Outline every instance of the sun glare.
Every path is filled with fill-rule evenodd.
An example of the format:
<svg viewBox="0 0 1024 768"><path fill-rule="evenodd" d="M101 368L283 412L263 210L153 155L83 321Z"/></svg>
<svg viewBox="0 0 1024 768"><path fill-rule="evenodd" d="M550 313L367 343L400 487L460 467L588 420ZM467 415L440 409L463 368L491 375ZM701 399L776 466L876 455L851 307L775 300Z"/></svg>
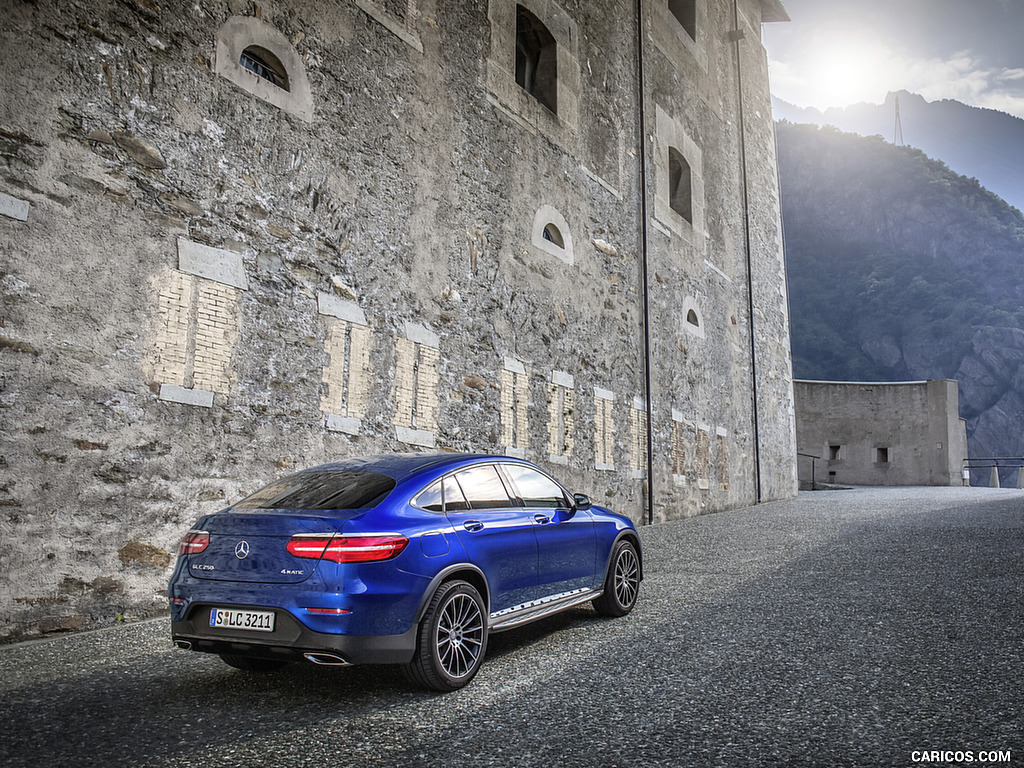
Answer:
<svg viewBox="0 0 1024 768"><path fill-rule="evenodd" d="M843 106L864 101L879 101L884 98L887 88L886 79L882 76L886 54L875 44L845 40L838 44L818 46L811 64L806 73L807 85L807 97L817 107Z"/></svg>

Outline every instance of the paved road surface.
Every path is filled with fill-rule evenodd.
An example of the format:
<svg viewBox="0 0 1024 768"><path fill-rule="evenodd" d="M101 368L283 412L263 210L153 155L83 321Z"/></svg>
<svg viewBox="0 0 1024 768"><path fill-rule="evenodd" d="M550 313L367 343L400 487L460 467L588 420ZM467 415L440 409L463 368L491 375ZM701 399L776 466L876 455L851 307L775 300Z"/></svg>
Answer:
<svg viewBox="0 0 1024 768"><path fill-rule="evenodd" d="M1024 765L1024 493L1015 490L944 488L835 491L643 529L647 573L637 609L625 619L603 620L587 607L493 638L486 663L470 687L449 695L420 693L389 668L330 669L301 664L264 676L229 669L215 657L179 651L168 642L166 622L157 621L0 648L0 766L480 766L564 768L575 766L877 766L952 765L958 751L974 765Z"/></svg>

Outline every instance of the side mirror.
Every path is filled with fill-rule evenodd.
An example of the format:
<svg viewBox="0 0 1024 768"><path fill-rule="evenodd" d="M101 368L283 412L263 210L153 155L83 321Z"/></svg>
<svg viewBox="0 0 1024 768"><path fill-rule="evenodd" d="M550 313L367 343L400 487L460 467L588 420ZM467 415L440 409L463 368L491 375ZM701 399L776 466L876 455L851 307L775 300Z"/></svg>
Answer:
<svg viewBox="0 0 1024 768"><path fill-rule="evenodd" d="M577 510L588 510L592 505L590 498L587 495L578 493L574 495L574 508Z"/></svg>

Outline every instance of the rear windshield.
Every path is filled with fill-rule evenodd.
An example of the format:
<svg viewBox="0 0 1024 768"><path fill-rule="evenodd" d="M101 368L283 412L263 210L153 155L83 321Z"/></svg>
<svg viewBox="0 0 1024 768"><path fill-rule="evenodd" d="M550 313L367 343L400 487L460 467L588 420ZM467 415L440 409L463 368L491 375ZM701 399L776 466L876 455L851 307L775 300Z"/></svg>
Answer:
<svg viewBox="0 0 1024 768"><path fill-rule="evenodd" d="M283 478L260 489L234 506L233 510L288 509L321 510L343 510L373 507L383 501L397 483L393 478L377 473L347 470L343 471L302 473Z"/></svg>

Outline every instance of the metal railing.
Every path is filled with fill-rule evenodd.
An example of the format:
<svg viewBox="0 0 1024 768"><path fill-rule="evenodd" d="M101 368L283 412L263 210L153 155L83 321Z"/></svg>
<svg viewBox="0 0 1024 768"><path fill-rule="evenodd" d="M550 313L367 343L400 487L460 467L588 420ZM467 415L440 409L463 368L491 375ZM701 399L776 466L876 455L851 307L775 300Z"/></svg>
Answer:
<svg viewBox="0 0 1024 768"><path fill-rule="evenodd" d="M1024 488L1024 457L979 457L964 459L962 469L962 485L970 485L971 474L972 470L990 469L989 485L996 488L1000 487L999 469L1017 469L1016 488Z"/></svg>

